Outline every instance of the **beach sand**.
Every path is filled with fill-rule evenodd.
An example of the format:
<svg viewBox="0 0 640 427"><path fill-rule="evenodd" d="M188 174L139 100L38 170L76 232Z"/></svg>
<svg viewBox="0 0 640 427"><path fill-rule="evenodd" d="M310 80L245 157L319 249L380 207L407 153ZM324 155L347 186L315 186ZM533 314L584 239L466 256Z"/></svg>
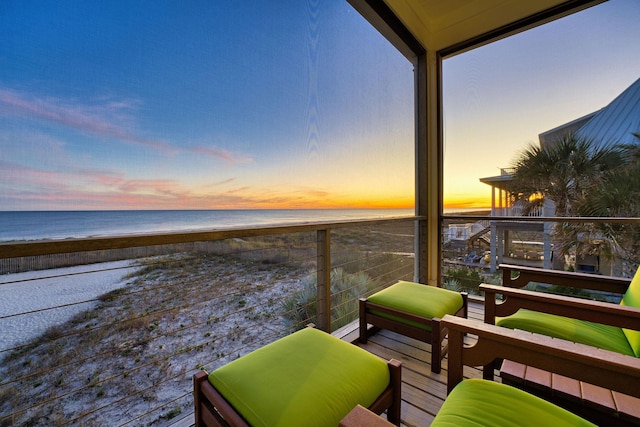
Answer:
<svg viewBox="0 0 640 427"><path fill-rule="evenodd" d="M13 283L3 277L5 284L0 285L11 298L2 302L2 314L17 309L37 310L55 301L60 304L87 300L110 291L96 302L20 316L30 320L12 332L13 325L3 327L9 338L3 338L4 344L37 338L22 351L0 353L0 425L4 425L1 414L19 412L14 425L62 425L70 421L75 425L162 425L170 417L192 410L192 375L200 368L211 370L292 331L280 313L282 300L300 285L300 276L308 276L308 268L295 269L215 256L182 259L177 255L138 264L106 263L116 270L51 278L53 270L12 275ZM54 270L58 273L72 274L95 269L91 266ZM15 276L36 278L33 282L16 282ZM140 274L124 280L124 276L137 268ZM58 319L53 312L65 311Z"/></svg>
<svg viewBox="0 0 640 427"><path fill-rule="evenodd" d="M0 353L0 424L41 426L60 425L165 425L168 419L186 414L193 410L192 375L200 369L212 370L293 331L295 327L314 321L313 315L301 309L297 297L315 307L316 242L312 233L264 238L249 242L238 239L226 240L219 250L234 251L235 255L217 255L209 252L182 253L139 260L130 265L113 263L123 269L101 271L101 279L89 280L94 273L64 276L64 285L53 291L50 271L13 276L12 283L0 285L0 289L18 290L11 303L2 301L4 314L12 303L20 309L37 309L48 294L60 303L86 300L106 292L85 309L54 325L42 335L27 329L12 339L37 338L20 350ZM412 226L394 225L375 232L345 229L332 236L332 263L349 266L354 272L364 272L384 282L397 279L400 270L407 269L412 275L413 259L409 255L413 243ZM93 282L100 282L106 287L81 296L71 294ZM34 320L34 324L50 325L52 312L46 310L47 316ZM26 278L40 274L35 282L16 282L16 277ZM63 269L57 273L71 273L79 270ZM303 313L292 322L291 313ZM124 277L134 270L136 274Z"/></svg>
<svg viewBox="0 0 640 427"><path fill-rule="evenodd" d="M93 301L99 296L115 289L123 287L127 282L122 277L135 271L136 267L132 261L118 261L80 266L2 275L0 279L0 352L19 345L39 336L52 326L62 324L83 311L93 309L97 303ZM14 315L17 313L26 313L28 314Z"/></svg>

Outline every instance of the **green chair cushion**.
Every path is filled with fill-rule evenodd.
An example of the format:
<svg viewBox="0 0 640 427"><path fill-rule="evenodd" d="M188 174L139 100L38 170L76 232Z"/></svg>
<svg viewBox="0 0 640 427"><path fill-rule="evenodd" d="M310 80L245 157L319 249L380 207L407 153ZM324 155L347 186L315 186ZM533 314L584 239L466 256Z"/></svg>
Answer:
<svg viewBox="0 0 640 427"><path fill-rule="evenodd" d="M621 304L626 306L640 308L640 267L631 281L630 285L622 299ZM640 331L626 329L622 329L627 339L633 350L636 357L640 357Z"/></svg>
<svg viewBox="0 0 640 427"><path fill-rule="evenodd" d="M305 328L246 355L210 373L208 379L244 419L252 426L334 426L358 404L368 408L388 386L390 382L389 370L386 362L362 349L324 332L311 328Z"/></svg>
<svg viewBox="0 0 640 427"><path fill-rule="evenodd" d="M496 325L513 329L518 329L588 345L632 356L636 356L622 329L617 327L589 322L560 316L523 309L519 309L514 315L496 319Z"/></svg>
<svg viewBox="0 0 640 427"><path fill-rule="evenodd" d="M370 296L367 300L373 303L404 312L428 318L442 318L446 314L454 314L463 306L463 299L460 293L445 289L411 282L399 281L399 282ZM406 324L414 326L424 330L430 331L432 326L428 323L417 322L373 310L372 313Z"/></svg>
<svg viewBox="0 0 640 427"><path fill-rule="evenodd" d="M432 423L431 427L462 427L469 426L512 427L545 426L562 427L593 426L595 425L564 409L516 388L495 382L477 379L467 379L457 385L447 398Z"/></svg>

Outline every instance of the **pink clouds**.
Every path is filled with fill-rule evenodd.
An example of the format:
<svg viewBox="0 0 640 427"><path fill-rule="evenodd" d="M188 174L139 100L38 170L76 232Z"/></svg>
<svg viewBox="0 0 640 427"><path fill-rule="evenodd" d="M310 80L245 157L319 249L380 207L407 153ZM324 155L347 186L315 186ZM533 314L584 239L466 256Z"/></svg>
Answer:
<svg viewBox="0 0 640 427"><path fill-rule="evenodd" d="M140 137L137 132L131 130L124 124L133 122L132 113L137 110L139 102L128 100L112 101L108 100L96 105L88 105L77 102L55 98L45 98L32 96L10 89L0 87L0 115L24 117L56 124L78 131L102 137L114 138L127 143L145 146L165 155L172 156L183 153L203 155L224 160L231 163L248 162L252 159L245 156L237 156L226 150L212 146L197 146L181 147L159 139Z"/></svg>
<svg viewBox="0 0 640 427"><path fill-rule="evenodd" d="M225 194L224 187L235 179L231 178L217 184L210 184L200 188L190 187L178 181L169 179L132 179L119 172L73 168L62 171L48 170L0 161L0 205L11 206L17 203L27 206L34 204L45 205L49 209L206 209L230 207L235 202L243 204L243 198Z"/></svg>
<svg viewBox="0 0 640 427"><path fill-rule="evenodd" d="M318 202L318 197L327 194L318 190L297 188L276 190L250 186L235 186L236 178L193 186L188 186L179 181L170 179L152 179L130 178L124 173L106 170L93 170L85 168L69 168L63 171L46 170L0 161L0 205L7 206L45 206L50 210L115 209L218 209L319 207L323 204Z"/></svg>

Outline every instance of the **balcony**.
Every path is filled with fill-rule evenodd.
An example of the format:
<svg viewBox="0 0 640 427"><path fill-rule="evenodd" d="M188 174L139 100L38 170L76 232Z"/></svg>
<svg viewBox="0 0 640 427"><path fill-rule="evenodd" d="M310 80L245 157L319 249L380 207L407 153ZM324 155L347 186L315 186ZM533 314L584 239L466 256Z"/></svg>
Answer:
<svg viewBox="0 0 640 427"><path fill-rule="evenodd" d="M219 230L207 232L0 244L2 275L0 279L0 327L3 331L0 348L0 425L144 425L192 420L192 375L200 369L213 369L312 322L326 330L337 330L357 318L357 299L402 279L414 279L414 224L416 217Z"/></svg>
<svg viewBox="0 0 640 427"><path fill-rule="evenodd" d="M346 340L356 340L357 299L401 280L414 279L414 228L418 217L389 219L307 224L191 233L2 244L0 248L2 271L0 290L4 295L23 295L22 309L7 313L6 298L0 317L0 326L6 334L1 343L0 394L0 426L26 425L76 425L81 424L108 425L192 425L191 375L201 369L213 369L312 322ZM383 330L362 347L384 358L397 358L404 363L402 420L405 425L429 425L446 396L446 362L440 375L429 372L430 346ZM115 287L96 296L74 292L88 283L99 287L115 280ZM471 301L470 318L484 319L481 299ZM58 294L72 294L73 299L48 301L56 287ZM21 329L33 330L26 340L10 340ZM467 369L465 376L481 377L481 370ZM44 319L54 319L48 327L37 333Z"/></svg>

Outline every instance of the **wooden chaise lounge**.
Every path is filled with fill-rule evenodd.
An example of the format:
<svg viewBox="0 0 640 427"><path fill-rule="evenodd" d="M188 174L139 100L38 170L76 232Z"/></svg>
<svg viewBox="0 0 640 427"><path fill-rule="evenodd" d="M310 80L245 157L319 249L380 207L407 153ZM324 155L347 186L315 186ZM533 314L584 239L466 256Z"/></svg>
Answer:
<svg viewBox="0 0 640 427"><path fill-rule="evenodd" d="M626 279L578 273L545 270L536 268L502 265L504 287L484 284L479 287L485 294L485 322L508 328L524 330L591 346L633 357L640 357L640 271L632 280ZM594 389L592 385L568 382L559 377L551 384L552 376L545 372L539 372L524 365L506 363L500 367L504 380L549 398L575 411L594 418L603 412L612 413L622 419L631 419L632 423L639 424L638 410L629 406L629 401L635 406L640 405L640 401L603 390ZM531 282L535 282L602 291L622 295L621 305L512 288L525 286ZM485 376L492 375L495 366L489 364L485 369ZM512 278L514 270L518 272L518 276ZM497 300L497 295L503 295L503 300Z"/></svg>
<svg viewBox="0 0 640 427"><path fill-rule="evenodd" d="M359 312L359 340L362 344L367 342L368 336L380 328L386 329L431 344L431 371L438 374L441 369L441 362L447 353L447 346L443 342L447 334L446 328L441 327L440 320L446 313L467 318L467 293L460 293L445 289L411 282L401 281L364 299L360 299ZM368 323L374 327L368 329Z"/></svg>
<svg viewBox="0 0 640 427"><path fill-rule="evenodd" d="M508 426L520 427L548 425L556 427L566 426L595 425L549 402L513 387L488 380L473 379L463 380L463 366L483 366L498 358L512 361L580 380L635 397L640 397L640 359L580 344L519 330L513 330L462 318L446 315L441 322L449 330L448 387L449 395L432 423L431 427L468 425L497 427ZM464 344L465 334L477 335L477 342L470 346ZM609 425L615 425L615 420L610 420Z"/></svg>
<svg viewBox="0 0 640 427"><path fill-rule="evenodd" d="M360 405L378 414L386 411L388 420L396 425L400 423L401 387L401 363L394 360L387 362L350 343L341 340L327 333L311 328L305 328L246 355L209 373L202 371L194 375L195 426L336 426L355 406Z"/></svg>
<svg viewBox="0 0 640 427"><path fill-rule="evenodd" d="M485 292L485 322L509 328L525 330L597 347L640 358L640 269L635 275L633 280L576 273L544 270L535 268L501 265L504 286L482 284L479 289ZM532 281L622 294L621 304L616 304L510 288L514 286L523 286ZM516 279L510 278L514 269L520 273ZM497 300L497 295L502 295L502 300Z"/></svg>

